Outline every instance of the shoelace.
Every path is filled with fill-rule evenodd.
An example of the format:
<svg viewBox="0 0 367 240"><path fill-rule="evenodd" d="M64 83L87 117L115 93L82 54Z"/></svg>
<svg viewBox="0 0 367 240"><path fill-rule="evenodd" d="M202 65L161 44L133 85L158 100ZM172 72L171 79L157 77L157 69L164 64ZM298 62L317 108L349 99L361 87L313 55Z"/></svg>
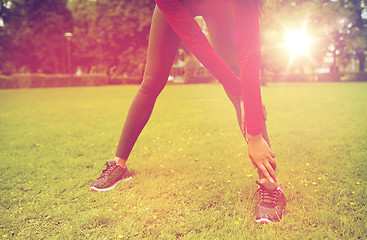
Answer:
<svg viewBox="0 0 367 240"><path fill-rule="evenodd" d="M275 190L270 190L265 188L261 183L257 181L256 183L260 186L256 192L255 193L255 194L259 192L260 204L261 205L269 207L273 207L277 206L278 202L278 194L279 194L277 189Z"/></svg>
<svg viewBox="0 0 367 240"><path fill-rule="evenodd" d="M111 165L107 162L105 163L106 167L103 171L102 169L102 173L98 179L105 178L109 177L108 176L108 174L112 173L113 171L116 167L117 166L113 166Z"/></svg>

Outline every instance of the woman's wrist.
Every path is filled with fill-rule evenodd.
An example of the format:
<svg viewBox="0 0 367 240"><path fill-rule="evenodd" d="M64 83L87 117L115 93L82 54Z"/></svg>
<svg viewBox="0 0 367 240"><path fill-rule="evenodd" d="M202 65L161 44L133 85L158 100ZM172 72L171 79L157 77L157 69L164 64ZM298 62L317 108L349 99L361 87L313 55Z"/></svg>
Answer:
<svg viewBox="0 0 367 240"><path fill-rule="evenodd" d="M262 135L261 133L259 134L254 135L250 134L247 134L247 138L249 143L257 142L261 140L262 139Z"/></svg>

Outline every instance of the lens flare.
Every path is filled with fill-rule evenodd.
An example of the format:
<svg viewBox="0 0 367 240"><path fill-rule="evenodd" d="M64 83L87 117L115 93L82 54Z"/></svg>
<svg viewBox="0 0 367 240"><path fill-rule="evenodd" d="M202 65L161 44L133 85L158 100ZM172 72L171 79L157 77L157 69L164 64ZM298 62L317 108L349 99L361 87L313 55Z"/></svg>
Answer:
<svg viewBox="0 0 367 240"><path fill-rule="evenodd" d="M303 54L304 55L309 55L309 49L311 40L303 30L298 30L300 31L288 31L285 36L285 45L289 50L291 53L292 57Z"/></svg>

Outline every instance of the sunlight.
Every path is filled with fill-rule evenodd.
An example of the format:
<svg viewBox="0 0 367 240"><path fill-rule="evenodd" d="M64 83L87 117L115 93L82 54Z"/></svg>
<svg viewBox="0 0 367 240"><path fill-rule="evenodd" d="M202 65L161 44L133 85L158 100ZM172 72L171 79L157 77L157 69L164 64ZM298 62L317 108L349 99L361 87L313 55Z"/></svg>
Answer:
<svg viewBox="0 0 367 240"><path fill-rule="evenodd" d="M307 60L308 61L314 62L312 55L312 45L317 40L311 37L306 31L307 20L306 19L298 29L289 29L284 27L285 32L284 39L282 46L290 53L290 57L288 62L287 71L288 72L294 64L303 64L299 61ZM303 58L306 57L306 59Z"/></svg>
<svg viewBox="0 0 367 240"><path fill-rule="evenodd" d="M296 56L301 54L305 55L309 55L309 48L311 40L310 39L307 35L303 30L295 31L288 31L285 36L285 45L289 50L291 53L292 58Z"/></svg>

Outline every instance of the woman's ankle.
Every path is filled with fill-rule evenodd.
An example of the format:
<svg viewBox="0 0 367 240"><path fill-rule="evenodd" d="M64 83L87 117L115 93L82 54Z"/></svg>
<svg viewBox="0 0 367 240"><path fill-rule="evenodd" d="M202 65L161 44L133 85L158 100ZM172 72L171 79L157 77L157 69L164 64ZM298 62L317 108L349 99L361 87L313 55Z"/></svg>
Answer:
<svg viewBox="0 0 367 240"><path fill-rule="evenodd" d="M128 160L125 160L116 156L115 155L114 160L116 163L117 164L123 167L126 167L126 161Z"/></svg>
<svg viewBox="0 0 367 240"><path fill-rule="evenodd" d="M268 182L270 181L266 178L260 178L259 181L262 185L264 182ZM278 187L279 187L279 185L276 181L274 184Z"/></svg>

